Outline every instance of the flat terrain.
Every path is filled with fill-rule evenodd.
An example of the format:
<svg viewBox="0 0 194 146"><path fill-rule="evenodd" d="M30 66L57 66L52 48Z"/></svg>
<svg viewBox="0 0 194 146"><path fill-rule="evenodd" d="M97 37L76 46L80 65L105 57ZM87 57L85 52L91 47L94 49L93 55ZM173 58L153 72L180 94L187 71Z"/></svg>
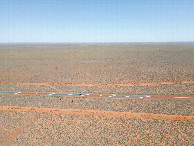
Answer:
<svg viewBox="0 0 194 146"><path fill-rule="evenodd" d="M193 111L194 99L194 43L145 43L119 44L31 44L0 45L0 92L16 92L16 94L4 94L0 93L0 144L5 144L16 145L14 144L37 145L47 144L54 145L126 145L135 145L139 144L150 145L193 145L193 136L194 116ZM59 93L70 94L63 96L53 95ZM39 95L39 93L55 93L50 95ZM33 93L28 95L20 94L20 92ZM162 97L170 97L165 99L148 97ZM94 93L99 96L86 96ZM130 98L135 95L139 98ZM117 98L120 94L124 97ZM100 96L101 95L111 95L109 96Z"/></svg>

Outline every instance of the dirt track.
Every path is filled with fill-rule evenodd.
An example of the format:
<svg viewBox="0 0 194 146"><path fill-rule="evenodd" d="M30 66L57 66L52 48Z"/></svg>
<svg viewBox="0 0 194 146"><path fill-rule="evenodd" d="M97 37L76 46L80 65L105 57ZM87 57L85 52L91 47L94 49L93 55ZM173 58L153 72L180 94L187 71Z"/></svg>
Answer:
<svg viewBox="0 0 194 146"><path fill-rule="evenodd" d="M0 106L0 110L5 111L9 111L26 112L31 112L46 113L63 114L83 115L98 116L118 117L127 117L132 118L149 119L166 120L190 121L194 122L194 116L189 116L173 115L157 114L139 113L122 112L106 111L87 110L75 109L63 109L49 108L45 108L27 107L22 107L4 106Z"/></svg>
<svg viewBox="0 0 194 146"><path fill-rule="evenodd" d="M178 82L164 82L148 83L143 83L127 84L73 84L57 83L23 83L19 82L15 83L7 82L0 82L0 86L1 84L4 85L2 84L10 85L8 84L13 85L40 85L51 86L49 85L56 86L78 86L85 87L83 86L94 87L127 87L142 86L149 86L164 85L182 84L189 84L194 83L194 81L180 81Z"/></svg>

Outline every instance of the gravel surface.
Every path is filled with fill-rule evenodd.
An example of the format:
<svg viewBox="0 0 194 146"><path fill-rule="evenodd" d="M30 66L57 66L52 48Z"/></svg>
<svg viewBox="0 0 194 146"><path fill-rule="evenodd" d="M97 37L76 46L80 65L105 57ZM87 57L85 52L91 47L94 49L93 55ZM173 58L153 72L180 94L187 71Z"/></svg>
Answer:
<svg viewBox="0 0 194 146"><path fill-rule="evenodd" d="M32 45L18 45L8 46L4 45L0 46L0 73L1 71L0 81L5 82L29 82L70 83L100 83L104 84L109 83L125 83L158 82L190 81L194 80L194 43L157 43L153 44L126 44L88 45L84 46L76 45L44 45L40 46Z"/></svg>
<svg viewBox="0 0 194 146"><path fill-rule="evenodd" d="M160 114L177 115L194 116L193 111L194 100L170 100L138 99L115 99L96 97L97 98L91 97L70 97L52 96L20 95L1 95L1 99L0 106L12 106L33 107L52 108L73 109L85 109L112 111L130 112L151 113Z"/></svg>
<svg viewBox="0 0 194 146"><path fill-rule="evenodd" d="M47 92L66 93L77 93L77 94L81 93L100 94L109 94L128 95L151 95L170 96L176 95L189 96L194 96L194 84L192 83L188 84L183 84L165 85L145 86L125 87L86 87L66 86L55 86L35 85L0 85L0 91L7 91L26 92Z"/></svg>
<svg viewBox="0 0 194 146"><path fill-rule="evenodd" d="M188 122L157 120L144 120L133 118L117 118L88 116L68 115L63 115L31 113L5 112L0 111L2 118L0 118L1 131L0 140L8 133L13 133L12 135L19 130L21 131L12 139L4 139L4 143L9 142L9 145L44 145L42 144L51 145L192 145L193 133L193 122Z"/></svg>
<svg viewBox="0 0 194 146"><path fill-rule="evenodd" d="M172 96L170 95L190 96L194 96L194 43L133 43L129 44L92 44L83 46L79 44L59 45L0 45L0 91L36 92L77 93L135 95L149 95ZM193 130L194 125L193 121L183 121L161 120L133 118L103 116L62 114L7 111L0 110L0 144L11 145L193 145ZM49 108L72 109L97 110L121 112L147 113L186 116L194 116L193 108L194 100L177 100L133 99L113 99L101 97L81 97L49 96L27 95L6 95L0 94L0 106L7 106L34 107ZM82 85L91 84L128 84L151 83L157 83L160 82L170 82L171 84L120 87L116 86L91 87L87 86L53 86L50 84L78 84ZM24 83L23 85L15 84L15 85L8 83ZM47 83L47 85L41 85L37 83ZM34 83L37 85L30 85L26 83ZM183 81L190 82L182 84Z"/></svg>

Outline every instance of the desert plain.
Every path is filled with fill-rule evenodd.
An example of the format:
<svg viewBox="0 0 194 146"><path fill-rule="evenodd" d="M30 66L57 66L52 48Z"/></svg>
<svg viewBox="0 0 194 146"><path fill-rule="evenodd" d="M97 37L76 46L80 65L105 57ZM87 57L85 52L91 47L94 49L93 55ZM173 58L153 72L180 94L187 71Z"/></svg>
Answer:
<svg viewBox="0 0 194 146"><path fill-rule="evenodd" d="M82 43L70 44L0 44L0 145L109 145L193 145L193 136L194 116L193 112L194 98L194 43ZM32 94L19 94L21 93L34 93ZM68 95L56 95L62 93ZM15 94L9 93L7 92L15 92ZM93 94L98 96L88 96Z"/></svg>

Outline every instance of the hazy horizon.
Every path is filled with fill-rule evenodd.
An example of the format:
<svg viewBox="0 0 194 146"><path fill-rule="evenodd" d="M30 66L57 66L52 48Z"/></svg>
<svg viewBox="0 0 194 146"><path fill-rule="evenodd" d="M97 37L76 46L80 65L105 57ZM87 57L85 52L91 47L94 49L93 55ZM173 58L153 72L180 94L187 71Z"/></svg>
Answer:
<svg viewBox="0 0 194 146"><path fill-rule="evenodd" d="M128 45L133 44L193 44L194 42L194 41L180 41L174 42L176 41L172 42L173 41L169 42L0 42L0 46L3 45L21 45L19 44L24 45L34 45L38 44L42 45L46 45L48 44L53 45L57 44L55 45L61 45L76 44L88 44L88 45L92 44L90 45L95 44L130 44Z"/></svg>

